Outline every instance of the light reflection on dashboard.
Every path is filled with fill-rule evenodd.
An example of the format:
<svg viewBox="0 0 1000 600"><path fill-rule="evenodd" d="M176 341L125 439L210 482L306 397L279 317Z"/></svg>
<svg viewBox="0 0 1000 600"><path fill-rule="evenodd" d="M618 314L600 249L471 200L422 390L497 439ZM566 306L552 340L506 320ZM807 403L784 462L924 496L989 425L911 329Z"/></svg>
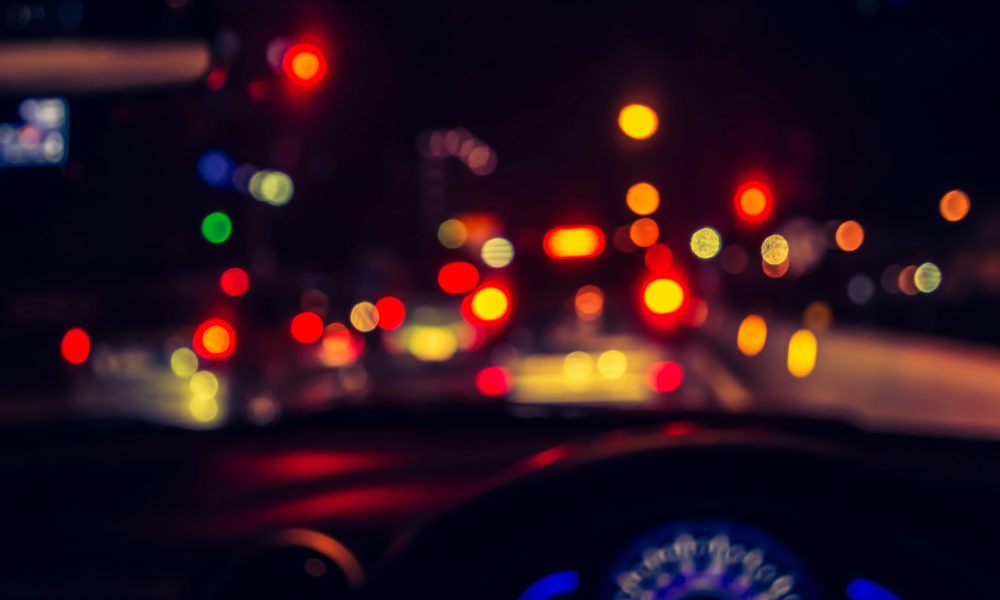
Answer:
<svg viewBox="0 0 1000 600"><path fill-rule="evenodd" d="M610 600L647 600L651 598L736 600L746 598L766 598L770 600L807 600L814 597L807 576L794 555L768 534L748 526L726 521L685 521L672 523L644 534L627 547L612 570L609 587L604 596Z"/></svg>

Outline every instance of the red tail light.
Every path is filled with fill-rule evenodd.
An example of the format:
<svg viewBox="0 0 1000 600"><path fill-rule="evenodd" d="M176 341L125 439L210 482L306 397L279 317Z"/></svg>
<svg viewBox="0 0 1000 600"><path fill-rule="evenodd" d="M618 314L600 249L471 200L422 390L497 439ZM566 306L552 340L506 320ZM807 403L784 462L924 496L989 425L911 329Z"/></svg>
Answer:
<svg viewBox="0 0 1000 600"><path fill-rule="evenodd" d="M192 340L192 346L196 353L203 358L214 359L226 358L234 352L236 345L236 332L232 325L223 319L219 318L212 318L203 322L197 327Z"/></svg>
<svg viewBox="0 0 1000 600"><path fill-rule="evenodd" d="M553 228L546 233L543 242L543 247L547 255L555 260L584 259L594 258L602 253L606 243L604 234L602 230L592 225L580 225L578 226L565 226Z"/></svg>

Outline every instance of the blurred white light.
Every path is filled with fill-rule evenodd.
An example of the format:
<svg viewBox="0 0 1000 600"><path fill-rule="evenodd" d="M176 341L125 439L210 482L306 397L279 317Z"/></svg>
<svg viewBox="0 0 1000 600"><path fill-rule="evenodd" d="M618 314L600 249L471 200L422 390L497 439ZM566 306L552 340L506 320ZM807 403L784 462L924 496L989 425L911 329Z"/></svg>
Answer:
<svg viewBox="0 0 1000 600"><path fill-rule="evenodd" d="M853 276L849 281L847 287L847 293L850 300L856 304L861 305L867 304L873 297L875 289L875 285L872 279L864 274L860 273Z"/></svg>

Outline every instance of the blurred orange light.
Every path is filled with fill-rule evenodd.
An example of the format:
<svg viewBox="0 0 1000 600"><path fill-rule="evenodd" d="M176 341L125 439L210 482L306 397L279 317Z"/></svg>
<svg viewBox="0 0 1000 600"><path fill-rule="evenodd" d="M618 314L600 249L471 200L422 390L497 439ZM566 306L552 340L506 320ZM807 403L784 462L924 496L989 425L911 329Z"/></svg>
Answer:
<svg viewBox="0 0 1000 600"><path fill-rule="evenodd" d="M768 277L777 279L782 277L789 271L790 262L787 258L782 262L775 265L769 263L763 259L761 260L762 269Z"/></svg>
<svg viewBox="0 0 1000 600"><path fill-rule="evenodd" d="M298 44L289 48L283 56L282 67L289 79L298 85L305 87L312 87L321 81L327 71L327 61L319 48L311 44Z"/></svg>
<svg viewBox="0 0 1000 600"><path fill-rule="evenodd" d="M639 215L643 216L648 215L656 211L660 203L660 195L657 189L649 183L645 182L641 182L633 185L628 189L626 197L626 202L630 210Z"/></svg>
<svg viewBox="0 0 1000 600"><path fill-rule="evenodd" d="M948 192L941 198L939 206L940 213L945 220L952 222L956 222L962 220L968 213L971 206L971 202L967 194L961 190L956 189Z"/></svg>
<svg viewBox="0 0 1000 600"><path fill-rule="evenodd" d="M60 347L61 353L64 359L71 364L81 364L85 362L89 355L91 347L91 343L89 335L81 328L77 327L69 330L63 336Z"/></svg>
<svg viewBox="0 0 1000 600"><path fill-rule="evenodd" d="M359 337L355 337L343 323L332 323L325 328L318 357L324 365L331 367L347 366L355 362L364 348L364 340Z"/></svg>
<svg viewBox="0 0 1000 600"><path fill-rule="evenodd" d="M578 226L567 226L553 228L546 233L543 242L543 248L548 256L557 260L593 258L601 254L605 247L605 236L602 230L592 225L582 225Z"/></svg>
<svg viewBox="0 0 1000 600"><path fill-rule="evenodd" d="M478 391L486 396L495 397L505 395L510 389L510 375L508 371L502 367L493 366L484 368L478 372L475 378L475 384Z"/></svg>
<svg viewBox="0 0 1000 600"><path fill-rule="evenodd" d="M908 265L901 270L898 275L897 284L900 291L909 296L916 295L919 291L915 283L916 265Z"/></svg>
<svg viewBox="0 0 1000 600"><path fill-rule="evenodd" d="M659 237L659 228L657 224L653 219L644 217L636 220L631 226L629 232L629 236L631 240L636 246L644 248L651 246L656 243Z"/></svg>
<svg viewBox="0 0 1000 600"><path fill-rule="evenodd" d="M737 334L737 345L741 353L747 356L754 356L760 353L765 345L767 337L767 325L765 319L759 315L751 314L744 318L739 326Z"/></svg>
<svg viewBox="0 0 1000 600"><path fill-rule="evenodd" d="M375 308L379 316L377 325L384 330L394 330L400 327L404 323L406 312L404 303L398 298L391 296L386 296L375 302Z"/></svg>
<svg viewBox="0 0 1000 600"><path fill-rule="evenodd" d="M761 222L767 219L773 208L773 201L770 188L761 181L753 180L746 182L739 186L734 196L735 208L738 216L743 220L749 223Z"/></svg>
<svg viewBox="0 0 1000 600"><path fill-rule="evenodd" d="M298 342L304 344L308 344L317 341L323 336L324 326L322 318L316 313L308 311L304 311L296 315L292 320L290 326L290 332L293 338Z"/></svg>
<svg viewBox="0 0 1000 600"><path fill-rule="evenodd" d="M238 297L246 294L249 288L249 278L247 272L240 268L235 267L225 270L220 277L220 287L225 294L232 297Z"/></svg>
<svg viewBox="0 0 1000 600"><path fill-rule="evenodd" d="M643 301L646 307L654 314L663 315L675 313L681 308L685 300L685 294L684 289L676 280L668 278L658 278L650 281L643 287Z"/></svg>
<svg viewBox="0 0 1000 600"><path fill-rule="evenodd" d="M462 261L457 261L446 264L440 268L438 275L438 283L442 290L451 294L458 294L465 293L473 289L479 281L479 274L477 268L470 263Z"/></svg>
<svg viewBox="0 0 1000 600"><path fill-rule="evenodd" d="M578 318L586 321L590 321L599 318L603 311L604 295L600 287L592 285L585 285L577 291L575 299L575 308Z"/></svg>
<svg viewBox="0 0 1000 600"><path fill-rule="evenodd" d="M648 269L654 273L662 273L668 270L672 264L672 252L665 244L657 243L647 248L644 257L644 261Z"/></svg>
<svg viewBox="0 0 1000 600"><path fill-rule="evenodd" d="M849 220L840 224L836 230L835 235L835 240L838 247L845 252L852 252L860 248L864 240L864 229L857 221Z"/></svg>
<svg viewBox="0 0 1000 600"><path fill-rule="evenodd" d="M672 392L681 386L684 379L684 374L683 369L680 364L672 361L664 361L651 364L647 372L646 378L648 387L654 391L662 393Z"/></svg>
<svg viewBox="0 0 1000 600"><path fill-rule="evenodd" d="M653 109L648 106L640 104L630 104L621 109L618 118L618 123L621 130L626 135L631 138L639 140L643 140L649 138L657 131L659 122L657 114Z"/></svg>
<svg viewBox="0 0 1000 600"><path fill-rule="evenodd" d="M196 328L192 341L192 346L195 352L203 358L209 358L218 359L230 356L236 348L236 336L234 327L222 318L212 318L203 322Z"/></svg>

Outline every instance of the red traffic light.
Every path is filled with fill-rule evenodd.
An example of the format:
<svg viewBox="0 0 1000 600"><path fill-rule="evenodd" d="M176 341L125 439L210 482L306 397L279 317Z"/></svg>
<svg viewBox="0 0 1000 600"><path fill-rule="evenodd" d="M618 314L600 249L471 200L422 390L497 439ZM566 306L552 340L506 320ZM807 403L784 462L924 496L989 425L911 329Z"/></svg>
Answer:
<svg viewBox="0 0 1000 600"><path fill-rule="evenodd" d="M204 359L218 359L225 358L231 355L235 349L236 343L236 332L232 325L223 319L219 318L211 318L201 323L195 331L192 341L192 346L195 352Z"/></svg>
<svg viewBox="0 0 1000 600"><path fill-rule="evenodd" d="M66 332L62 339L60 347L61 353L64 359L71 364L81 364L86 361L89 355L91 347L91 343L89 335L82 328L76 327Z"/></svg>
<svg viewBox="0 0 1000 600"><path fill-rule="evenodd" d="M770 215L773 209L773 197L770 188L764 183L758 180L745 181L738 188L734 196L734 203L736 212L740 219L748 223L759 223L765 221Z"/></svg>
<svg viewBox="0 0 1000 600"><path fill-rule="evenodd" d="M321 50L313 44L297 44L287 49L282 58L282 68L288 78L294 83L303 87L312 87L319 83L325 76L327 69L327 61Z"/></svg>

